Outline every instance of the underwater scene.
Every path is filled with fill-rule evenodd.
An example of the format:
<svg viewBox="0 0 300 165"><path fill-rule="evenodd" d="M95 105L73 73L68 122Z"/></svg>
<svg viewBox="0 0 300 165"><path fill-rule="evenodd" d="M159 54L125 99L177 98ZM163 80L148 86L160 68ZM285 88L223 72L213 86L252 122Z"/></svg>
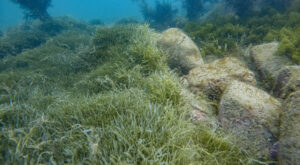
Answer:
<svg viewBox="0 0 300 165"><path fill-rule="evenodd" d="M85 0L0 0L0 164L49 164L53 165L70 164L126 164L232 165L300 165L300 0Z"/></svg>

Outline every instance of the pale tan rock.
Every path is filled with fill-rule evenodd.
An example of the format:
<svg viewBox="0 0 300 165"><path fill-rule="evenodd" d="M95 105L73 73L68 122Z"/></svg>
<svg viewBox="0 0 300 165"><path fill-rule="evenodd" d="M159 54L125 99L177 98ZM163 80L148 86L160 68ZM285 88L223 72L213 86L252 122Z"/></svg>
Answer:
<svg viewBox="0 0 300 165"><path fill-rule="evenodd" d="M288 95L296 91L300 91L300 66L299 66L293 65L295 66L287 66L282 68L279 73L277 79L276 83L273 89L273 94L277 97L284 99L288 97Z"/></svg>
<svg viewBox="0 0 300 165"><path fill-rule="evenodd" d="M300 91L296 91L298 92L291 93L287 99L285 101L283 105L283 110L281 116L280 135L279 142L280 140L279 147L279 164L282 165L299 165L300 163Z"/></svg>
<svg viewBox="0 0 300 165"><path fill-rule="evenodd" d="M184 104L185 110L187 110L189 112L188 114L190 118L193 122L205 124L206 125L216 129L218 125L218 122L215 114L210 104L204 99L200 97L195 95L188 90L187 89L183 89L181 92L182 99L184 100L185 106Z"/></svg>
<svg viewBox="0 0 300 165"><path fill-rule="evenodd" d="M194 42L182 31L180 29L174 28L170 28L163 32L158 41L158 46L167 52L168 62L169 66L173 69L178 69L181 73L186 74L187 74L189 70L204 63L200 52L198 48Z"/></svg>
<svg viewBox="0 0 300 165"><path fill-rule="evenodd" d="M217 60L211 63L199 66L191 70L189 74L184 77L187 81L189 85L190 90L197 94L198 93L203 93L211 99L218 99L229 83L230 83L234 80L239 80L256 86L256 81L254 73L249 70L246 65L241 62L235 58L229 57L223 59Z"/></svg>
<svg viewBox="0 0 300 165"><path fill-rule="evenodd" d="M279 117L281 109L281 103L267 93L257 88L245 83L238 81L233 81L227 88L223 94L220 102L218 118L221 126L226 130L236 135L240 138L243 143L239 144L246 150L255 149L253 152L257 153L257 156L266 158L271 156L271 150L274 144L277 140L279 132Z"/></svg>
<svg viewBox="0 0 300 165"><path fill-rule="evenodd" d="M266 88L270 90L273 86L278 76L280 69L284 67L284 66L291 65L291 60L287 58L289 57L276 55L276 53L278 49L278 42L271 42L273 43L268 43L255 46L251 49L251 55L255 64L265 83L264 84Z"/></svg>

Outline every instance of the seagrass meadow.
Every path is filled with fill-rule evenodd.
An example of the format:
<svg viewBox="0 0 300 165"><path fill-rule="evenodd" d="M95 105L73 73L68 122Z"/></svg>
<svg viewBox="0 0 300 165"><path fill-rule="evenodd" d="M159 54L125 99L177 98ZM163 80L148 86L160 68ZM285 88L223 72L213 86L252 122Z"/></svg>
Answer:
<svg viewBox="0 0 300 165"><path fill-rule="evenodd" d="M137 0L117 1L116 9L110 9L97 1L99 6L91 4L88 9L84 8L86 4L77 0L67 3L62 0L4 0L0 4L7 4L14 6L22 12L23 21L8 28L0 23L0 164L44 164L51 165L72 164L89 165L87 164L187 165L298 165L300 161L300 46L300 0L158 0L154 2L147 0ZM135 8L140 15L135 16L122 14L123 10L118 7L124 7L129 14ZM0 21L13 17L0 13ZM72 6L80 6L84 9L71 12ZM108 6L114 6L114 0L104 2ZM95 10L98 15L88 16L91 10ZM98 16L105 10L105 17ZM62 9L66 12L59 15Z"/></svg>
<svg viewBox="0 0 300 165"><path fill-rule="evenodd" d="M33 49L26 50L17 56L10 56L1 60L1 104L0 108L1 134L0 161L6 164L49 164L55 163L62 164L165 164L247 164L255 162L248 153L239 149L230 135L226 135L222 130L215 130L206 126L193 124L187 116L186 100L181 95L182 86L177 75L168 68L164 54L156 45L156 34L146 25L126 25L108 28L102 27L96 29L94 36L81 29L74 31L66 30L48 40L43 44Z"/></svg>

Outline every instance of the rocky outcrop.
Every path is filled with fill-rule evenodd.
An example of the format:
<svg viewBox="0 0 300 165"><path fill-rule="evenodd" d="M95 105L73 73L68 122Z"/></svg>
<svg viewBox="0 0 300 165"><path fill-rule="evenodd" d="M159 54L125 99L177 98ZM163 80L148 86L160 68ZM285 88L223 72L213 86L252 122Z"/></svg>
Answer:
<svg viewBox="0 0 300 165"><path fill-rule="evenodd" d="M275 55L277 50L278 50L278 43L276 42L272 42L274 43L269 43L256 46L254 46L251 50L251 55L256 66L261 75L261 76L265 82L265 87L270 90L273 86L277 78L281 68L285 66L290 65L291 61L285 56L281 56Z"/></svg>
<svg viewBox="0 0 300 165"><path fill-rule="evenodd" d="M300 91L300 66L286 66L281 69L278 75L276 83L273 89L273 94L277 97L284 99L291 93L292 93L296 91Z"/></svg>
<svg viewBox="0 0 300 165"><path fill-rule="evenodd" d="M158 46L167 52L168 63L169 65L172 69L176 69L180 72L184 74L187 74L191 69L195 67L203 64L203 60L199 50L195 43L185 34L180 29L174 28L170 28L163 32L158 41Z"/></svg>
<svg viewBox="0 0 300 165"><path fill-rule="evenodd" d="M255 74L247 68L245 64L234 58L229 57L219 60L217 60L211 63L199 66L191 70L189 74L185 78L189 85L190 90L196 93L203 93L213 100L219 99L220 96L227 86L230 83L234 80L242 81L248 83L252 85L256 85Z"/></svg>
<svg viewBox="0 0 300 165"><path fill-rule="evenodd" d="M257 88L245 83L237 81L233 81L227 88L224 92L220 101L218 118L221 126L226 130L233 133L241 138L242 144L239 144L246 150L256 148L257 150L253 152L257 152L259 157L267 157L271 156L271 151L275 142L278 137L279 131L279 116L281 109L281 103L271 96L265 92Z"/></svg>
<svg viewBox="0 0 300 165"><path fill-rule="evenodd" d="M193 122L198 123L204 124L213 128L217 128L218 124L218 122L214 112L213 113L212 108L210 105L207 101L200 97L195 95L187 90L188 89L183 89L181 92L182 99L184 100L185 106L189 113L189 117Z"/></svg>
<svg viewBox="0 0 300 165"><path fill-rule="evenodd" d="M280 136L279 141L280 139L279 148L279 164L284 165L299 165L300 163L300 91L298 91L289 95L289 96L285 101L285 102L283 106L283 110L281 116Z"/></svg>

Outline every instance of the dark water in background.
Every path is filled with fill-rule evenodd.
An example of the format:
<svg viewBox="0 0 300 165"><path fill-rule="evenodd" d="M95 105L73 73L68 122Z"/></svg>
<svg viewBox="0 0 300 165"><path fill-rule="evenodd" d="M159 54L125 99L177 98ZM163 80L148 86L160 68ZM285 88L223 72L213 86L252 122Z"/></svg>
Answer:
<svg viewBox="0 0 300 165"><path fill-rule="evenodd" d="M75 18L87 21L93 19L100 19L107 24L109 24L121 18L126 17L130 17L141 20L142 18L138 5L130 0L52 0L52 6L48 10L49 14L54 17L57 16L63 16L67 15ZM22 11L17 4L13 4L10 0L0 0L0 29L3 30L7 29L9 26L13 26L21 22L23 18L23 14ZM153 3L156 1L152 0L148 2Z"/></svg>

